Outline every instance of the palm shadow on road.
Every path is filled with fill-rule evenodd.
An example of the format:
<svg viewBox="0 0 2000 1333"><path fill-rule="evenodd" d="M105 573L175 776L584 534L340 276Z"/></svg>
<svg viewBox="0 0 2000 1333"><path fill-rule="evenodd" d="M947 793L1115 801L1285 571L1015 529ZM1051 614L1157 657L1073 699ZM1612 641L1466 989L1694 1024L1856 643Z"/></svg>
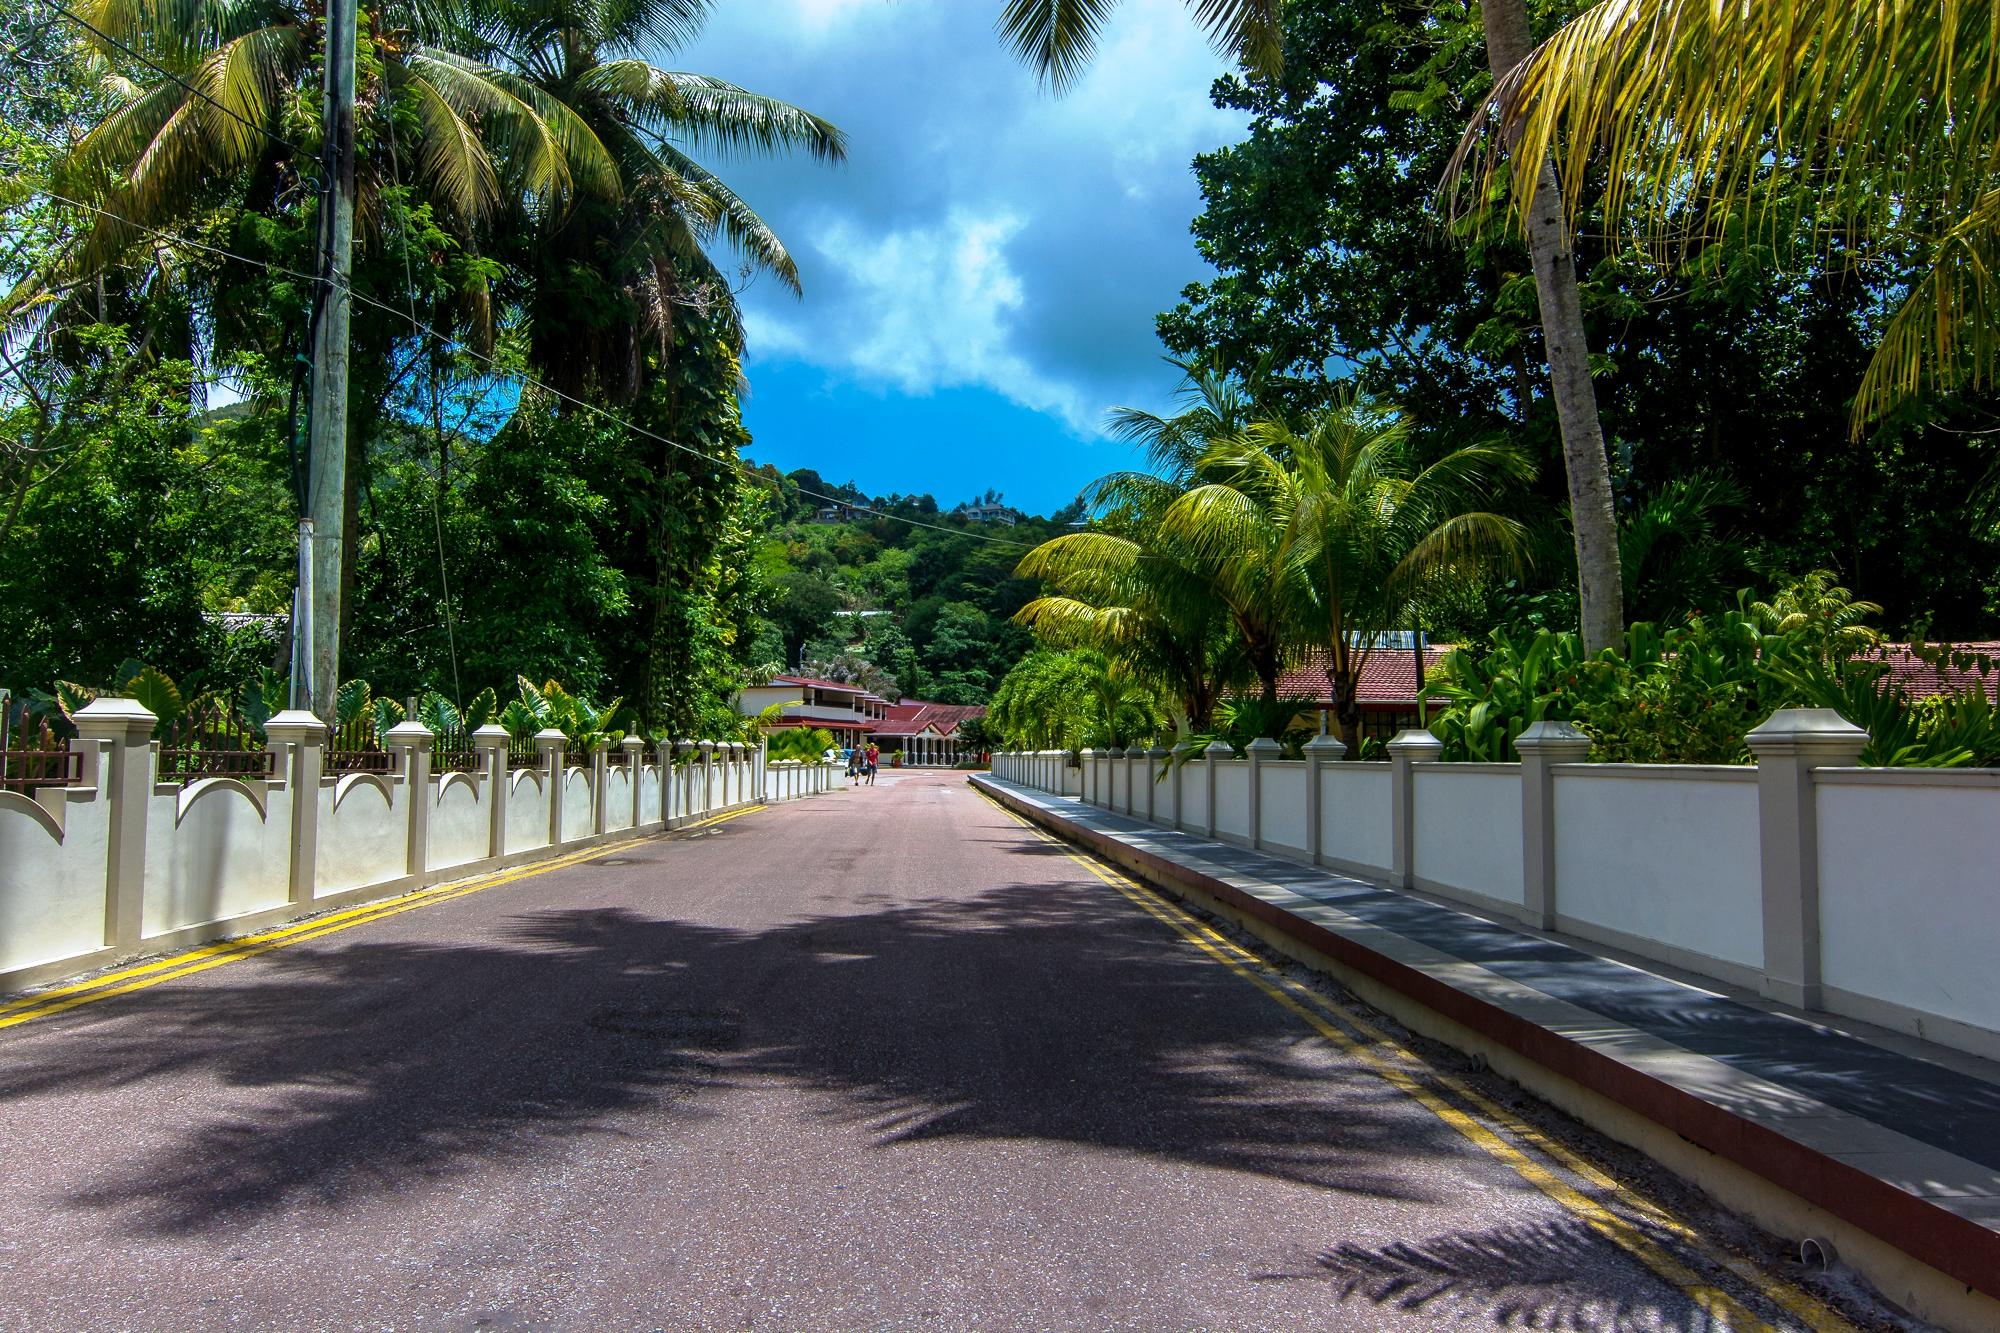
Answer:
<svg viewBox="0 0 2000 1333"><path fill-rule="evenodd" d="M157 1086L168 1094L220 1084L226 1096L169 1101L178 1120L115 1148L55 1206L98 1208L125 1234L197 1235L298 1208L333 1210L373 1193L509 1163L548 1138L685 1134L691 1120L720 1114L730 1090L776 1082L815 1089L824 1115L881 1148L918 1141L1035 1139L1267 1176L1328 1190L1441 1203L1403 1167L1413 1156L1465 1154L1459 1138L1357 1065L1335 1059L1284 1013L1099 889L1025 883L735 930L631 908L553 909L517 914L487 943L439 945L335 937L220 974L197 993L161 987L72 1015L12 1049L0 1078L0 1100ZM1477 1246L1456 1291L1479 1293L1492 1256ZM1466 1165L1456 1189L1493 1188L1487 1165ZM1379 1275L1361 1274L1341 1294L1380 1299Z"/></svg>
<svg viewBox="0 0 2000 1333"><path fill-rule="evenodd" d="M1663 1329L1711 1327L1715 1322L1689 1299L1668 1295L1633 1264L1606 1264L1605 1240L1581 1219L1564 1217L1553 1220L1505 1224L1481 1231L1454 1232L1421 1239L1403 1239L1372 1247L1348 1242L1322 1254L1308 1271L1260 1273L1259 1281L1324 1283L1344 1301L1363 1300L1440 1326L1480 1321L1500 1326L1596 1333L1655 1333Z"/></svg>
<svg viewBox="0 0 2000 1333"><path fill-rule="evenodd" d="M332 940L280 952L197 994L160 988L77 1014L12 1049L0 1077L0 1099L154 1084L173 1091L213 1081L232 1091L219 1108L189 1096L172 1102L179 1124L155 1125L70 1200L111 1210L134 1231L195 1232L306 1202L332 1206L364 1192L510 1157L535 1136L677 1132L677 1122L714 1113L717 1091L774 1077L824 1091L828 1115L861 1125L875 1144L946 1138L1039 1138L1255 1172L1334 1189L1406 1197L1391 1158L1444 1144L1377 1079L1328 1062L1285 1017L1117 903L1087 889L1017 884L962 897L793 921L751 933L625 910L549 910L515 917L500 943L452 946Z"/></svg>

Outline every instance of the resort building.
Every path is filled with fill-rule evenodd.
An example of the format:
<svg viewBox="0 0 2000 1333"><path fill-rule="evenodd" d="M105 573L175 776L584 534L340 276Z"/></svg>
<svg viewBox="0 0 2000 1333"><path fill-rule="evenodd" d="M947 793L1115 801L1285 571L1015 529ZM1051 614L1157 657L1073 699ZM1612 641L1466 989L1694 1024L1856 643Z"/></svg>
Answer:
<svg viewBox="0 0 2000 1333"><path fill-rule="evenodd" d="M960 726L969 719L985 716L985 706L943 704L911 700L888 705L885 716L875 727L873 738L883 750L902 754L903 765L918 767L953 766L962 759L980 757L977 749L964 743L958 735Z"/></svg>
<svg viewBox="0 0 2000 1333"><path fill-rule="evenodd" d="M778 675L765 684L744 687L737 699L738 711L745 716L756 716L776 704L781 707L781 719L773 725L777 728L815 727L829 730L841 746L862 745L876 731L891 706L888 701L858 685L794 675Z"/></svg>

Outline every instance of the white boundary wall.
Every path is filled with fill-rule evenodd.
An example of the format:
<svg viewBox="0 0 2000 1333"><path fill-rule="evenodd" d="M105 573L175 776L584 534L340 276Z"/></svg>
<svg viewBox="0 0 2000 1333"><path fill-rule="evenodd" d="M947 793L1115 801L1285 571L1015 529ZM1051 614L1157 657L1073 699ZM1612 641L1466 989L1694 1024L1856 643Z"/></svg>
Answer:
<svg viewBox="0 0 2000 1333"><path fill-rule="evenodd" d="M186 785L158 782L152 715L129 700L103 699L78 713L81 781L28 796L0 791L0 994L134 957L260 930L296 917L575 850L615 836L654 833L751 804L795 800L835 789L838 778L829 764L767 763L760 746L686 741L661 750L668 763L646 762L638 739L627 740L616 763L601 745L584 765L564 764L561 735L544 732L538 768L510 768L505 732L481 730L479 771L430 774L430 732L407 722L389 736L398 766L393 774L322 774L324 728L308 714L284 713L269 723L272 779L202 778Z"/></svg>
<svg viewBox="0 0 2000 1333"><path fill-rule="evenodd" d="M1391 763L1342 762L1333 744L1308 746L1305 760L1279 760L1274 742L1257 742L1245 758L1219 748L1168 768L1164 751L1084 753L1073 768L1061 753L994 755L995 778L1073 796L1144 821L1440 897L1531 928L1556 930L1800 1006L1843 1014L2000 1059L2000 771L1850 768L1866 737L1822 710L1783 710L1749 736L1757 767L1580 763L1589 739L1557 723L1522 738L1520 764L1442 764L1429 733L1408 732L1391 744Z"/></svg>
<svg viewBox="0 0 2000 1333"><path fill-rule="evenodd" d="M1814 773L1818 808L1817 837L1822 978L1831 1007L1952 1044L1965 1044L1968 1033L2000 1030L2000 771L1820 769Z"/></svg>

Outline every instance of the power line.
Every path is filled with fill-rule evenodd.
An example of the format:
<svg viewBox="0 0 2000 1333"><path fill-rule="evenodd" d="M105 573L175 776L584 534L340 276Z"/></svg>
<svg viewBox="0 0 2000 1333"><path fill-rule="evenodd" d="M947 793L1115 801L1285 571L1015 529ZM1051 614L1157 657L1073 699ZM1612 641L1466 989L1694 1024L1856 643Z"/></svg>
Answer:
<svg viewBox="0 0 2000 1333"><path fill-rule="evenodd" d="M415 331L437 339L439 343L469 357L499 377L515 380L592 414L616 426L699 459L712 466L728 467L751 480L763 482L769 479L742 460L718 459L698 449L629 422L612 412L548 385L523 371L505 367L491 357L440 332L393 305L350 289L349 298L410 323ZM308 283L323 284L327 279L294 270L267 260L246 256L140 223L103 208L44 189L47 197L127 225L143 233ZM1023 551L1031 549L1030 545L987 534L946 527L864 505L836 495L795 487L797 494L892 522Z"/></svg>
<svg viewBox="0 0 2000 1333"><path fill-rule="evenodd" d="M62 5L51 0L51 7L58 13L70 19L112 46L238 122L294 152L304 156L304 150L266 127L255 123L166 68Z"/></svg>

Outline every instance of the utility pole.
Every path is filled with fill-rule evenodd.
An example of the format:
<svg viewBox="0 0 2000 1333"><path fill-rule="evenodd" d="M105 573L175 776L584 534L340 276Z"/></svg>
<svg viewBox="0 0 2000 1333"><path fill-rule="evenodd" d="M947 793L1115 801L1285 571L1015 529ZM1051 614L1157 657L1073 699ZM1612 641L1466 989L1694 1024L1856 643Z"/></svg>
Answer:
<svg viewBox="0 0 2000 1333"><path fill-rule="evenodd" d="M299 600L306 610L306 625L294 627L295 638L304 633L310 646L309 707L331 726L335 716L342 611L348 420L350 293L355 177L356 0L329 0L326 7L323 187L318 315L314 324L306 527L301 538L309 547L310 586ZM303 690L295 675L294 693Z"/></svg>

